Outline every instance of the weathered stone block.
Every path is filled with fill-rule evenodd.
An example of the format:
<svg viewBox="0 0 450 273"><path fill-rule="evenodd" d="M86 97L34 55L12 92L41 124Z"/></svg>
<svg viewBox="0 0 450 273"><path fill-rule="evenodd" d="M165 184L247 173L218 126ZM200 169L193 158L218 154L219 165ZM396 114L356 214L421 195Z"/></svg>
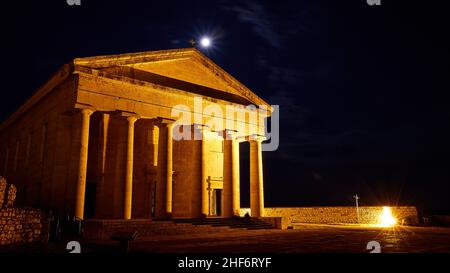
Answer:
<svg viewBox="0 0 450 273"><path fill-rule="evenodd" d="M0 176L0 209L2 208L5 200L5 196L7 184L6 179L4 177Z"/></svg>
<svg viewBox="0 0 450 273"><path fill-rule="evenodd" d="M17 188L12 184L8 184L7 190L6 193L6 200L5 205L7 208L11 208L15 205L14 204L16 198Z"/></svg>

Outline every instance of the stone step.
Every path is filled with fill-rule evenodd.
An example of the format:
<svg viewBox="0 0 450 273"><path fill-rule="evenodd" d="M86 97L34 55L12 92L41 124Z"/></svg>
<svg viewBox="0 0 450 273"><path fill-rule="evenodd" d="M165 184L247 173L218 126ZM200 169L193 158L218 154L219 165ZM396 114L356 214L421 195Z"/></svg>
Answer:
<svg viewBox="0 0 450 273"><path fill-rule="evenodd" d="M209 218L205 219L184 219L162 220L153 221L145 220L99 220L85 221L85 234L86 238L93 240L99 239L104 240L108 240L115 232L132 231L137 231L140 238L155 236L177 235L200 234L205 233L209 234L234 232L241 230L272 229L272 225L258 219L252 218L248 220L236 218Z"/></svg>
<svg viewBox="0 0 450 273"><path fill-rule="evenodd" d="M206 223L225 222L238 222L242 221L240 219L228 218L217 218L209 219L211 218L207 218L205 219L173 219L173 222L180 223Z"/></svg>
<svg viewBox="0 0 450 273"><path fill-rule="evenodd" d="M238 228L255 229L272 229L273 227L272 225L256 218L245 219L241 218L207 218L205 219L174 219L173 221L176 223L190 223L195 226L212 226L216 228L221 227L229 227L234 229Z"/></svg>

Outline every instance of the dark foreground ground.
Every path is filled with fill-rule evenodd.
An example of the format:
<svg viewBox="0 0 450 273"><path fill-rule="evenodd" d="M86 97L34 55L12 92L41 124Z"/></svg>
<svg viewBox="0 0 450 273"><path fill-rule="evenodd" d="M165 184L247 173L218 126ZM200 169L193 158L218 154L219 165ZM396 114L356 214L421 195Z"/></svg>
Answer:
<svg viewBox="0 0 450 273"><path fill-rule="evenodd" d="M165 237L145 238L138 239L130 244L130 253L157 252L172 252L179 253L183 252L224 253L327 253L345 252L360 253L369 252L366 245L371 241L378 241L381 247L381 252L420 253L450 253L450 228L430 227L404 227L388 228L341 226L302 225L293 230L274 230L236 231L235 233L219 235L215 234L202 234ZM0 252L35 252L56 253L67 252L65 243L56 244L8 247L0 247ZM89 253L98 252L109 253L118 252L118 243L114 241L102 241L91 243L81 242L82 253Z"/></svg>

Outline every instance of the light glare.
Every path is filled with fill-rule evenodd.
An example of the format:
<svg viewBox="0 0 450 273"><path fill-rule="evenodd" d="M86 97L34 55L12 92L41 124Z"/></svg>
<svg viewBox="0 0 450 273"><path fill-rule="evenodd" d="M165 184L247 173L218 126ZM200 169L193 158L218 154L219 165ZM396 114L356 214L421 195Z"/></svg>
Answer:
<svg viewBox="0 0 450 273"><path fill-rule="evenodd" d="M383 211L381 215L380 216L380 222L379 226L384 227L390 227L394 226L397 222L397 220L393 217L392 212L390 207L385 207L387 206L383 207Z"/></svg>
<svg viewBox="0 0 450 273"><path fill-rule="evenodd" d="M203 47L209 47L211 44L211 40L207 37L203 37L200 42Z"/></svg>

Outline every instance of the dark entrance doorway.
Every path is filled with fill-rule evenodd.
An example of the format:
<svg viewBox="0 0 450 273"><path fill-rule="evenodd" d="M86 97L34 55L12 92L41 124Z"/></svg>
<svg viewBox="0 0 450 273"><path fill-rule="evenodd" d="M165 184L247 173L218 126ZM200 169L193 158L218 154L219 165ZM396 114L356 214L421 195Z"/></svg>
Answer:
<svg viewBox="0 0 450 273"><path fill-rule="evenodd" d="M154 218L156 213L156 181L153 181L153 184L152 182L150 188L151 208L151 218Z"/></svg>
<svg viewBox="0 0 450 273"><path fill-rule="evenodd" d="M216 216L220 216L221 215L222 203L222 190L220 189L214 189L214 193L215 207L215 214Z"/></svg>
<svg viewBox="0 0 450 273"><path fill-rule="evenodd" d="M84 214L85 218L90 218L94 217L95 213L96 197L97 184L95 183L87 183L86 186L85 199L85 203Z"/></svg>

